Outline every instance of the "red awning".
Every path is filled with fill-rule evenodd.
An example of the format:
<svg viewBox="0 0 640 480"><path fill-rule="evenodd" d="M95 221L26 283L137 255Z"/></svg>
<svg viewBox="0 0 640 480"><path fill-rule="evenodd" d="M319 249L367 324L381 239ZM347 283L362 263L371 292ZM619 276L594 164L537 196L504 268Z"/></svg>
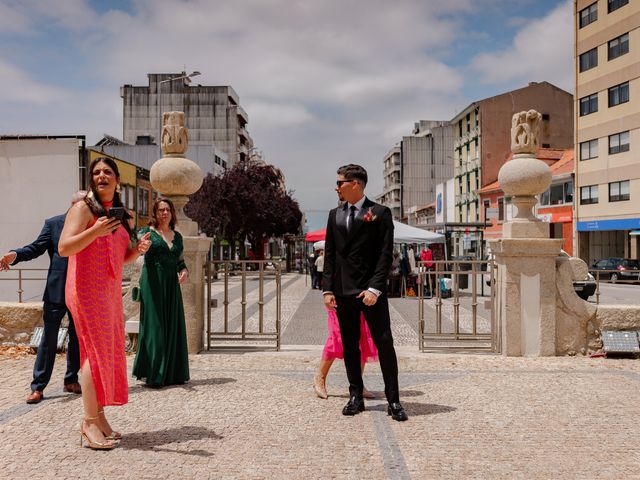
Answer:
<svg viewBox="0 0 640 480"><path fill-rule="evenodd" d="M310 232L309 231L306 235L306 242L316 242L321 240L325 240L326 232L326 228L322 229Z"/></svg>

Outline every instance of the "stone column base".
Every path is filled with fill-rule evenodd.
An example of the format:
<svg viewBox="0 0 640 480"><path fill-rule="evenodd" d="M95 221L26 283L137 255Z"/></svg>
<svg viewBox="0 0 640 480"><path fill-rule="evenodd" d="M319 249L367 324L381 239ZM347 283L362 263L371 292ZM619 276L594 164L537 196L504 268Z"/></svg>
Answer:
<svg viewBox="0 0 640 480"><path fill-rule="evenodd" d="M204 347L204 317L205 313L204 306L204 266L212 239L207 237L184 236L184 255L185 261L189 270L189 278L187 282L182 285L182 292L185 316L188 350L190 354L202 351Z"/></svg>
<svg viewBox="0 0 640 480"><path fill-rule="evenodd" d="M502 239L490 242L498 266L497 283L497 313L501 326L502 353L507 356L553 356L556 352L555 342L556 338L556 258L560 252L563 239Z"/></svg>

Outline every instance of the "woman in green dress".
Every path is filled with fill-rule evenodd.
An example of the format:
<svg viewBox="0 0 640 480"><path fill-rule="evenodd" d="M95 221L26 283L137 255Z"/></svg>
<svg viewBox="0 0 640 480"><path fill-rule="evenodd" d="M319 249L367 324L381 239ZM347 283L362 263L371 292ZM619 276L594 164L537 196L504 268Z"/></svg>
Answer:
<svg viewBox="0 0 640 480"><path fill-rule="evenodd" d="M189 380L188 354L184 313L180 284L187 280L188 271L182 257L183 249L183 240L181 234L174 229L177 222L174 204L166 198L160 198L154 202L152 216L148 226L139 231L141 235L150 232L151 247L146 254L140 280L140 323L138 347L132 374L139 379L145 379L147 385L156 388L168 385L181 384Z"/></svg>

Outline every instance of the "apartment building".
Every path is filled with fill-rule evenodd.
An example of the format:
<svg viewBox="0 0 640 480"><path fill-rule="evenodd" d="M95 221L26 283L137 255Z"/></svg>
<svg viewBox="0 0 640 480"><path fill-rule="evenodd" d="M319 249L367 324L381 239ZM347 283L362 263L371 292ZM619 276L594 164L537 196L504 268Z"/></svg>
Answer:
<svg viewBox="0 0 640 480"><path fill-rule="evenodd" d="M247 131L248 115L241 106L238 95L231 86L213 86L191 85L185 81L190 79L183 73L149 73L147 86L122 85L120 94L123 100L123 141L128 144L158 144L162 120L160 113L175 110L184 112L186 125L189 129L189 145L213 145L227 156L231 165L237 161L250 159L254 151L252 139Z"/></svg>
<svg viewBox="0 0 640 480"><path fill-rule="evenodd" d="M574 203L577 231L575 253L589 263L597 259L609 257L639 258L640 232L640 2L636 0L574 0L576 91L576 156L575 181L578 201Z"/></svg>
<svg viewBox="0 0 640 480"><path fill-rule="evenodd" d="M426 205L435 201L437 184L444 182L453 177L453 164L451 153L453 146L453 128L448 122L444 121L421 120L415 124L411 135L406 136L385 155L383 172L385 183L383 193L376 198L378 202L390 208L395 220L406 220L407 215Z"/></svg>
<svg viewBox="0 0 640 480"><path fill-rule="evenodd" d="M383 191L376 199L377 202L390 208L394 220L400 220L402 216L400 208L401 188L401 179L400 175L401 169L401 148L398 142L385 156L383 162L384 166L383 171L384 186Z"/></svg>
<svg viewBox="0 0 640 480"><path fill-rule="evenodd" d="M451 120L454 130L455 187L456 221L462 223L481 222L481 207L478 192L480 188L496 181L500 169L511 153L510 146L510 132L512 115L520 111L534 109L542 114L542 122L539 142L541 147L562 149L571 148L573 144L573 95L547 82L531 82L528 86L471 103Z"/></svg>

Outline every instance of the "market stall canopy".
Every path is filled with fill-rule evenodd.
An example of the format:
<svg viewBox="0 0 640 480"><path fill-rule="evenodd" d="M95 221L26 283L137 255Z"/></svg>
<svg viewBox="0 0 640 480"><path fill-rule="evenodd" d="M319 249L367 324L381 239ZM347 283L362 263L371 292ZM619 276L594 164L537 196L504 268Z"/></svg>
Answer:
<svg viewBox="0 0 640 480"><path fill-rule="evenodd" d="M309 231L306 235L306 242L316 242L321 240L325 240L326 231L326 227L322 229L310 232Z"/></svg>
<svg viewBox="0 0 640 480"><path fill-rule="evenodd" d="M314 250L324 250L325 246L325 240L322 240L315 242L313 245Z"/></svg>
<svg viewBox="0 0 640 480"><path fill-rule="evenodd" d="M445 235L425 230L394 221L394 243L413 243L420 244L441 243L445 243Z"/></svg>
<svg viewBox="0 0 640 480"><path fill-rule="evenodd" d="M394 221L394 243L415 243L420 244L441 243L445 243L445 236L442 234L435 233ZM306 233L306 242L315 242L325 240L326 228Z"/></svg>

